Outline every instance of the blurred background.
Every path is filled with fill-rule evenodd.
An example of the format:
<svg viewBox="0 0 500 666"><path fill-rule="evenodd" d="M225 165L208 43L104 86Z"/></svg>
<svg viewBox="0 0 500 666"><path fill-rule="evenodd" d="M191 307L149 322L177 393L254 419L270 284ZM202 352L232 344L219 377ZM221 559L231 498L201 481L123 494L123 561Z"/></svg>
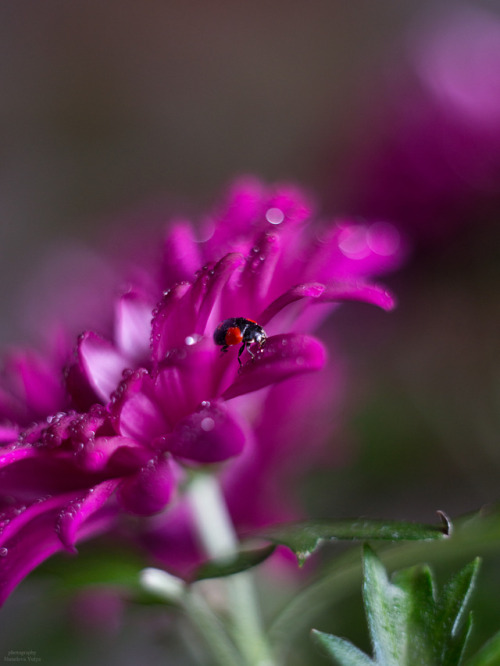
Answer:
<svg viewBox="0 0 500 666"><path fill-rule="evenodd" d="M412 248L405 267L382 280L397 292L400 308L389 316L366 306L343 306L322 333L333 336L349 370L339 434L346 452L342 466L319 475L302 490L311 514L318 517L368 516L433 521L436 508L455 516L498 501L500 394L499 307L500 261L500 3L429 0L339 2L334 0L236 3L93 0L64 2L2 1L0 13L0 344L36 340L38 315L51 309L50 290L63 279L68 299L78 298L81 282L102 280L103 291L112 283L113 270L103 257L120 241L120 231L164 225L171 210L198 211L212 203L233 176L250 172L270 181L293 180L314 192L321 215L386 220L396 224ZM33 618L38 634L24 649L39 649L47 634ZM137 663L114 649L102 663ZM14 636L22 606L11 612ZM55 651L43 663L59 663ZM160 654L148 663L160 663Z"/></svg>

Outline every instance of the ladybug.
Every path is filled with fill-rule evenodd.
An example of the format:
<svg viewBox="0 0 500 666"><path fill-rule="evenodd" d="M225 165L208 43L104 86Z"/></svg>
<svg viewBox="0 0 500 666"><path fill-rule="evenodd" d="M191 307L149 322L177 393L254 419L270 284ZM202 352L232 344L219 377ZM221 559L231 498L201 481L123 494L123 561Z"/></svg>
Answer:
<svg viewBox="0 0 500 666"><path fill-rule="evenodd" d="M246 348L253 359L255 355L251 352L250 347L253 343L257 343L260 349L265 343L267 336L263 328L253 320L241 317L227 318L219 324L214 333L213 337L216 344L222 346L222 352L227 352L229 347L242 343L238 353L238 363L242 366L241 356L245 348Z"/></svg>

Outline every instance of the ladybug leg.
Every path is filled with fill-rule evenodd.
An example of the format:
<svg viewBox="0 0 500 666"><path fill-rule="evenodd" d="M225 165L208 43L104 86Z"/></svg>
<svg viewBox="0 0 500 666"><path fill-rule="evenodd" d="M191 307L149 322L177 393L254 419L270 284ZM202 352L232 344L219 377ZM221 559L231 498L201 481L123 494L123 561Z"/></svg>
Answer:
<svg viewBox="0 0 500 666"><path fill-rule="evenodd" d="M222 346L221 351L221 352L226 353L228 351L228 347L230 347L226 344Z"/></svg>
<svg viewBox="0 0 500 666"><path fill-rule="evenodd" d="M247 350L250 355L253 361L254 357L255 359L255 354L251 351L250 347L251 343L247 343Z"/></svg>
<svg viewBox="0 0 500 666"><path fill-rule="evenodd" d="M241 356L246 346L246 343L242 343L244 344L240 347L238 354L238 361L241 368L242 365Z"/></svg>

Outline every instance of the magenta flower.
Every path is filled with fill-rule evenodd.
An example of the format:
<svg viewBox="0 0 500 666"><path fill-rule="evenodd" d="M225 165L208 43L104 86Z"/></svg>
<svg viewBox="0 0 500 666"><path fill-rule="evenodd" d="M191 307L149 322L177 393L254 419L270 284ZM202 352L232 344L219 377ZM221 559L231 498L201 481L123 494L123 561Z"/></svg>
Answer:
<svg viewBox="0 0 500 666"><path fill-rule="evenodd" d="M270 189L251 179L237 182L223 207L205 221L199 242L187 223L174 224L167 235L160 269L150 273L161 277L131 288L116 302L114 335L109 338L88 330L78 340L74 359L59 376L50 371L46 377L36 364L25 363L5 394L14 396L22 408L16 409L3 397L2 446L0 450L0 602L38 564L59 549L74 551L77 541L113 528L122 513L157 517L144 533L155 551L166 562L174 560L180 546L194 543L179 486L190 467L217 463L233 517L242 526L263 523L286 514L269 491L271 474L277 483L306 458L295 437L308 410L332 397L326 368L304 393L299 377L322 370L327 358L325 346L309 333L341 300L361 300L390 310L394 301L386 289L365 281L372 275L394 267L401 257L394 230L387 225L325 224L322 229L312 224L310 207L302 194L289 186ZM246 317L266 328L267 342L243 352L241 370L237 361L237 345L222 355L212 336L220 321L232 317ZM237 493L236 485L260 492L259 501ZM292 418L286 407L294 408L293 429L286 435L284 423ZM281 464L288 453L297 464ZM24 394L15 388L23 377ZM178 532L176 544L169 536Z"/></svg>
<svg viewBox="0 0 500 666"><path fill-rule="evenodd" d="M347 186L349 192L347 206L349 210L383 217L401 225L409 235L422 243L435 243L444 240L461 229L488 218L496 220L500 197L499 179L500 159L500 21L497 15L481 7L455 7L414 30L405 46L406 56L398 66L388 73L389 85L377 87L377 99L368 103L377 109L368 141L365 136L354 153L357 157L350 171Z"/></svg>

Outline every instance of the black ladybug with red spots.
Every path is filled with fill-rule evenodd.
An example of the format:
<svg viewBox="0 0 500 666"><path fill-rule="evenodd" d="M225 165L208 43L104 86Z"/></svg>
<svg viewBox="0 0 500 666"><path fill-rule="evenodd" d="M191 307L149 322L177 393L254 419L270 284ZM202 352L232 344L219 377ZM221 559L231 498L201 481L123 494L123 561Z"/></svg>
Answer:
<svg viewBox="0 0 500 666"><path fill-rule="evenodd" d="M253 359L255 355L250 351L250 346L254 343L258 344L260 349L265 343L267 336L263 328L253 320L241 317L227 318L219 324L214 333L214 342L222 347L222 352L227 352L229 347L241 344L238 354L238 361L241 367L242 362L240 357L246 348Z"/></svg>

